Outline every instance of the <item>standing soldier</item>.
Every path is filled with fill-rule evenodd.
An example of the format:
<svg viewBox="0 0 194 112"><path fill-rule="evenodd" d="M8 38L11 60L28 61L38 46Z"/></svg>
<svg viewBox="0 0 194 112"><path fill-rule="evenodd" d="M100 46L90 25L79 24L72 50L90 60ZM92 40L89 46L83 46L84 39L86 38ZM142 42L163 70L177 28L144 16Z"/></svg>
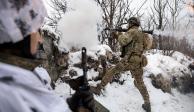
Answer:
<svg viewBox="0 0 194 112"><path fill-rule="evenodd" d="M129 26L128 28L129 28L127 32L119 35L117 37L122 49L122 53L123 59L114 67L107 71L102 79L101 83L96 86L98 87L93 87L92 89L94 93L99 94L100 94L101 89L103 89L112 79L113 75L120 73L122 71L126 71L130 70L132 76L135 80L134 79L134 84L137 88L141 94L144 100L144 105L143 103L142 108L147 112L151 112L151 108L150 104L149 95L146 87L143 81L143 77L142 79L143 73L143 67L146 66L147 62L147 60L145 56L143 56L143 52L151 46L151 41L145 41L145 36L149 36L138 30L138 29L140 25L140 20L135 17L131 17L128 22Z"/></svg>

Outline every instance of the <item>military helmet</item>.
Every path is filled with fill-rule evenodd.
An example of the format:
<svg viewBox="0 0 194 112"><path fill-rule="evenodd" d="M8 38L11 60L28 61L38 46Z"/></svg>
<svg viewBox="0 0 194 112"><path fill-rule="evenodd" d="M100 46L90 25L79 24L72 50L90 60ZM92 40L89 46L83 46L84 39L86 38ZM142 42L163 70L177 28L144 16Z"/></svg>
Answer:
<svg viewBox="0 0 194 112"><path fill-rule="evenodd" d="M140 26L140 20L136 17L131 17L130 19L129 17L128 24L129 24L133 26Z"/></svg>

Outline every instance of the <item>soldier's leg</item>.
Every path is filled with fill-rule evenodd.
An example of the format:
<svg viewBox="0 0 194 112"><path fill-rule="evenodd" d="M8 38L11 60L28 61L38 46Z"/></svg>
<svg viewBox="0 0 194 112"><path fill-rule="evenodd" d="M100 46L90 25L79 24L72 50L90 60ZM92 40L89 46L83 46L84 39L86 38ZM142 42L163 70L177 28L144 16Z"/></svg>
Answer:
<svg viewBox="0 0 194 112"><path fill-rule="evenodd" d="M99 61L100 59L100 63L102 67L102 70L99 71L99 77L98 75L97 80L102 80L102 79L104 76L107 70L107 61L106 63L107 60L105 56L100 56Z"/></svg>
<svg viewBox="0 0 194 112"><path fill-rule="evenodd" d="M131 72L134 78L134 84L138 89L144 100L144 103L150 103L149 96L147 89L143 81L143 76L142 78L143 74L143 69L142 68L138 68L140 69L132 70Z"/></svg>
<svg viewBox="0 0 194 112"><path fill-rule="evenodd" d="M121 60L116 66L111 68L108 70L107 71L102 79L100 84L97 85L97 87L91 87L91 91L94 93L99 95L101 90L102 89L110 82L111 82L112 79L115 74L119 74L121 71L125 71L127 67L127 64L129 64L124 61L126 60Z"/></svg>
<svg viewBox="0 0 194 112"><path fill-rule="evenodd" d="M128 62L127 64L126 60L122 60L117 64L115 64L117 65L108 70L107 71L101 81L101 84L100 84L102 87L103 88L110 82L111 82L112 79L115 74L119 74L120 72L125 71L127 70Z"/></svg>

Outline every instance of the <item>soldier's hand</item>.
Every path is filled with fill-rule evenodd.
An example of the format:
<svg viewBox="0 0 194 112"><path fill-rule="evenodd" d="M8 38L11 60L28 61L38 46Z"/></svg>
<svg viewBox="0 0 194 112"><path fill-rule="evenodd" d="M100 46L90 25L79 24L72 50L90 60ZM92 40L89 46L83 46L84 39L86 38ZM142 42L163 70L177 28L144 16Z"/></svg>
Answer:
<svg viewBox="0 0 194 112"><path fill-rule="evenodd" d="M83 100L83 107L89 110L91 111L89 112L94 112L94 100L93 93L89 91L82 91L80 92L80 96L82 96Z"/></svg>
<svg viewBox="0 0 194 112"><path fill-rule="evenodd" d="M112 32L112 38L117 39L118 37L117 32Z"/></svg>
<svg viewBox="0 0 194 112"><path fill-rule="evenodd" d="M67 102L70 108L73 112L80 112L80 109L83 110L89 110L85 112L95 112L94 111L94 101L93 94L89 91L76 91L73 95L73 96L67 99ZM84 112L86 111L82 111Z"/></svg>
<svg viewBox="0 0 194 112"><path fill-rule="evenodd" d="M112 36L113 34L113 38L118 39L118 38L122 33L123 32L119 32L115 31L117 32L113 32Z"/></svg>

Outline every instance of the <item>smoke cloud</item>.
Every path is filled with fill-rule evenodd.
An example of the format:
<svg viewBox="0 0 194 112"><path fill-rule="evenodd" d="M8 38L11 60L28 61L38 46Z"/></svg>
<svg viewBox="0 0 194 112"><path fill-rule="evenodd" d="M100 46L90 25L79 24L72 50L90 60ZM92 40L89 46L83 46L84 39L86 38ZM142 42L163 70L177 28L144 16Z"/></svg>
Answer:
<svg viewBox="0 0 194 112"><path fill-rule="evenodd" d="M72 48L72 47L79 48L84 47L91 48L97 45L98 45L98 39L97 24L101 22L101 11L100 9L94 1L88 0L70 0L68 4L68 7L72 10L70 10L66 13L65 14L59 22L58 25L58 30L62 33L62 37L59 43L59 47L60 47L64 48L68 50Z"/></svg>

